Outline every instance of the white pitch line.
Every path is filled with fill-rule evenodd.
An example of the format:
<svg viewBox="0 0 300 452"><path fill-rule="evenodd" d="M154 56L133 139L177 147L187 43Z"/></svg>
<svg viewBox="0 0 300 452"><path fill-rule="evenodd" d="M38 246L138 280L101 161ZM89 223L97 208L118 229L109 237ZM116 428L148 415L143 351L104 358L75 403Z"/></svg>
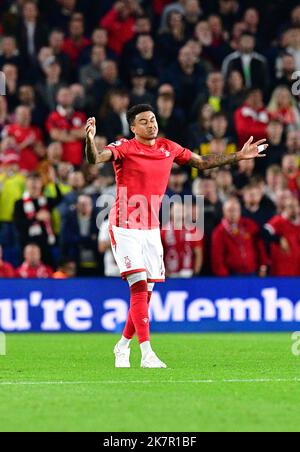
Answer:
<svg viewBox="0 0 300 452"><path fill-rule="evenodd" d="M300 383L300 378L295 378L291 379L285 378L277 378L273 379L269 378L265 378L263 379L234 379L212 380L163 380L159 381L145 380L111 380L89 381L43 381L39 382L29 381L18 381L12 382L4 381L0 382L0 386L42 386L55 385L59 386L66 385L96 385L133 384L143 384L141 385L150 384L218 384L225 383L229 384L240 383Z"/></svg>

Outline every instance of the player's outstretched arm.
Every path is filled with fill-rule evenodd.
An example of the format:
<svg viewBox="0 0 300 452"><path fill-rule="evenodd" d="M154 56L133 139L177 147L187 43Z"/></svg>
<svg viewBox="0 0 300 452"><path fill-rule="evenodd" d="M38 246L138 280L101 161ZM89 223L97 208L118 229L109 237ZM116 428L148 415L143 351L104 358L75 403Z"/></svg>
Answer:
<svg viewBox="0 0 300 452"><path fill-rule="evenodd" d="M94 139L96 135L96 122L95 118L89 118L86 125L86 143L85 152L86 158L88 163L92 164L96 164L105 163L111 161L112 157L112 151L107 149L101 150L97 150Z"/></svg>
<svg viewBox="0 0 300 452"><path fill-rule="evenodd" d="M202 156L193 153L192 158L190 162L191 166L192 166L200 170L204 170L219 167L226 165L232 165L242 160L246 160L258 158L262 158L266 157L265 151L268 147L268 144L266 144L266 139L263 139L257 142L253 143L254 138L252 136L248 141L243 147L241 151L231 154L221 154Z"/></svg>

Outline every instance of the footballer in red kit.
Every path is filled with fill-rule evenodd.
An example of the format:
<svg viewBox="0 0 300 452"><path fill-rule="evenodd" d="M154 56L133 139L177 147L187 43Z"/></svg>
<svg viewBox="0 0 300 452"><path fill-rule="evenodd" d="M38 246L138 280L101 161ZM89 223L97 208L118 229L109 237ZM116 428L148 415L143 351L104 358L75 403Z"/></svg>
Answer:
<svg viewBox="0 0 300 452"><path fill-rule="evenodd" d="M262 146L265 151L268 146L265 139L255 143L252 136L239 153L227 155L223 154L200 156L165 138L158 138L158 125L153 106L143 104L132 107L127 114L128 123L134 136L133 140L121 140L98 150L95 145L96 127L95 118L89 118L86 127L86 159L91 164L98 164L112 161L115 169L117 188L117 198L110 215L110 232L112 249L122 277L127 280L130 288L130 307L123 335L114 350L116 367L130 368L130 342L136 333L140 345L142 357L141 368L167 368L166 364L160 360L152 349L150 341L149 303L155 282L165 281L164 255L159 226L159 213L161 202L166 190L173 163L181 165L190 165L201 171L250 159L265 157L265 153L260 151Z"/></svg>

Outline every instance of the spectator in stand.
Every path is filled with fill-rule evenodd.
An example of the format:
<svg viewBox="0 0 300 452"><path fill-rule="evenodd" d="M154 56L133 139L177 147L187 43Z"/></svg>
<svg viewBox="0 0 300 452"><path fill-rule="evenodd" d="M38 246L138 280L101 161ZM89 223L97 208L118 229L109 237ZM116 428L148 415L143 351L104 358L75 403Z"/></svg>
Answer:
<svg viewBox="0 0 300 452"><path fill-rule="evenodd" d="M296 108L296 104L290 91L287 87L283 86L278 86L273 93L268 109L269 113L271 119L275 119L281 122L286 126L292 126L295 128L300 128L300 115L298 109Z"/></svg>
<svg viewBox="0 0 300 452"><path fill-rule="evenodd" d="M105 105L102 109L100 113L100 118L99 122L101 125L102 131L109 143L114 142L122 138L130 138L130 130L126 115L129 106L130 100L129 95L126 91L120 90L111 90L107 95L107 106Z"/></svg>
<svg viewBox="0 0 300 452"><path fill-rule="evenodd" d="M123 68L123 73L127 80L129 79L130 71L135 70L142 69L147 76L148 85L151 89L155 89L157 87L159 76L159 64L155 49L154 39L149 35L142 34L137 37L136 46L132 55L129 61L125 61L125 68Z"/></svg>
<svg viewBox="0 0 300 452"><path fill-rule="evenodd" d="M212 240L212 261L213 271L216 276L224 277L231 276L245 276L258 275L264 278L267 274L268 259L263 241L260 235L259 227L251 219L241 217L241 207L239 201L235 198L230 198L224 205L224 217L221 224L214 230Z"/></svg>
<svg viewBox="0 0 300 452"><path fill-rule="evenodd" d="M255 52L256 39L253 35L245 31L241 36L238 51L231 54L224 60L222 70L226 82L231 71L236 70L240 72L243 77L245 85L248 89L259 87L265 93L267 93L269 88L269 70L267 61L265 57Z"/></svg>
<svg viewBox="0 0 300 452"><path fill-rule="evenodd" d="M171 173L166 193L168 197L172 197L174 195L178 195L183 199L185 195L189 195L191 194L191 190L189 184L187 184L188 180L188 177L183 167L179 167L176 165L174 165L171 171Z"/></svg>
<svg viewBox="0 0 300 452"><path fill-rule="evenodd" d="M59 63L53 55L43 62L42 69L45 77L44 80L37 84L37 93L42 102L44 107L48 113L56 109L56 101L58 92L63 86L61 75L61 67Z"/></svg>
<svg viewBox="0 0 300 452"><path fill-rule="evenodd" d="M265 176L267 168L273 165L281 165L282 159L284 155L287 151L287 149L283 141L284 133L284 127L281 121L275 119L270 121L267 127L267 133L269 148L268 153L266 159L260 159L264 162L256 162L256 171Z"/></svg>
<svg viewBox="0 0 300 452"><path fill-rule="evenodd" d="M267 169L266 176L266 181L265 194L273 203L274 204L278 204L278 192L282 192L286 189L287 185L284 175L282 173L280 166L276 165L272 165Z"/></svg>
<svg viewBox="0 0 300 452"><path fill-rule="evenodd" d="M22 6L22 16L16 29L16 33L18 41L18 46L25 65L32 66L36 64L37 56L40 49L47 41L47 30L43 23L39 18L39 11L36 2L33 0L26 0Z"/></svg>
<svg viewBox="0 0 300 452"><path fill-rule="evenodd" d="M75 278L76 276L77 271L76 267L76 263L70 259L64 258L62 258L59 263L57 271L53 274L53 278L56 279L66 279Z"/></svg>
<svg viewBox="0 0 300 452"><path fill-rule="evenodd" d="M279 189L275 194L275 201L277 209L277 213L280 215L281 215L285 208L286 204L290 202L292 199L296 199L295 198L293 194L289 189L285 188L281 189Z"/></svg>
<svg viewBox="0 0 300 452"><path fill-rule="evenodd" d="M73 17L70 22L69 27L69 37L65 39L62 47L62 51L68 56L71 62L73 70L77 70L77 65L80 54L85 49L91 44L91 41L84 36L84 22L83 17Z"/></svg>
<svg viewBox="0 0 300 452"><path fill-rule="evenodd" d="M298 200L294 198L290 198L285 204L281 214L273 217L265 226L265 237L266 241L270 246L270 253L271 267L270 272L272 276L300 276L300 209Z"/></svg>
<svg viewBox="0 0 300 452"><path fill-rule="evenodd" d="M238 194L241 194L241 190L247 185L249 185L254 175L255 162L252 160L241 160L238 164L237 170L233 172L233 183L234 185L237 189Z"/></svg>
<svg viewBox="0 0 300 452"><path fill-rule="evenodd" d="M286 33L287 38L286 45L286 51L294 57L297 71L300 70L300 27L296 26L289 29Z"/></svg>
<svg viewBox="0 0 300 452"><path fill-rule="evenodd" d="M211 128L211 122L214 112L212 108L209 104L205 104L202 109L200 109L197 115L198 116L197 121L189 126L188 130L189 144L189 148L194 150L198 147L204 136L210 132Z"/></svg>
<svg viewBox="0 0 300 452"><path fill-rule="evenodd" d="M56 0L55 4L51 3L51 7L49 13L49 21L52 25L61 29L67 34L69 23L73 15L76 11L77 4L77 0Z"/></svg>
<svg viewBox="0 0 300 452"><path fill-rule="evenodd" d="M236 0L219 0L218 3L218 7L219 7L218 11L220 16L227 31L230 31L238 19L239 6L239 2Z"/></svg>
<svg viewBox="0 0 300 452"><path fill-rule="evenodd" d="M130 107L139 104L148 104L152 105L154 102L154 97L152 93L148 90L147 83L147 76L143 69L138 69L131 73L131 80L130 103Z"/></svg>
<svg viewBox="0 0 300 452"><path fill-rule="evenodd" d="M223 204L230 198L235 195L236 191L236 189L233 183L233 178L232 174L230 170L225 168L220 169L216 174L215 172L215 178L218 196L218 197Z"/></svg>
<svg viewBox="0 0 300 452"><path fill-rule="evenodd" d="M10 263L4 261L3 258L3 250L1 244L0 245L0 278L14 278L16 275L15 269L13 267Z"/></svg>
<svg viewBox="0 0 300 452"><path fill-rule="evenodd" d="M69 81L71 76L71 61L69 56L65 53L63 49L64 45L64 40L65 36L63 31L59 29L53 29L49 36L49 47L52 49L53 55L61 67L62 77L65 81Z"/></svg>
<svg viewBox="0 0 300 452"><path fill-rule="evenodd" d="M186 0L175 0L175 1L168 2L172 4L167 4L163 11L161 18L161 29L164 29L167 25L168 19L173 12L180 13L183 17L185 13L185 6Z"/></svg>
<svg viewBox="0 0 300 452"><path fill-rule="evenodd" d="M200 155L205 156L209 154L220 153L225 152L223 153L229 154L233 153L237 151L237 147L235 143L233 138L228 135L228 120L225 114L220 112L213 115L211 119L211 131L202 137L197 145L197 147L193 149L196 153ZM193 168L191 171L192 178L198 177L199 170Z"/></svg>
<svg viewBox="0 0 300 452"><path fill-rule="evenodd" d="M262 228L276 213L276 206L265 196L263 191L259 184L253 182L245 187L243 191L243 208L242 213L243 217L248 218L252 220Z"/></svg>
<svg viewBox="0 0 300 452"><path fill-rule="evenodd" d="M20 169L27 171L34 171L38 164L39 158L37 145L44 140L40 129L32 125L32 117L30 108L25 106L19 106L16 110L15 123L7 126L2 133L3 137L9 136L14 138L17 144L18 150L20 154Z"/></svg>
<svg viewBox="0 0 300 452"><path fill-rule="evenodd" d="M107 55L104 47L94 45L91 51L91 58L90 63L84 66L80 70L80 82L84 87L86 89L91 89L96 81L101 80L101 70L102 64L106 59Z"/></svg>
<svg viewBox="0 0 300 452"><path fill-rule="evenodd" d="M239 71L231 71L228 76L227 81L227 86L225 90L226 100L227 98L227 107L230 117L231 126L233 127L233 121L234 113L244 102L247 94L245 88L243 77Z"/></svg>
<svg viewBox="0 0 300 452"><path fill-rule="evenodd" d="M224 31L222 20L220 16L215 14L211 14L207 20L210 28L212 41L209 49L206 49L207 54L208 54L214 63L215 67L220 68L225 58L230 54L232 50L228 43L227 44L228 38L228 33Z"/></svg>
<svg viewBox="0 0 300 452"><path fill-rule="evenodd" d="M100 22L100 25L108 31L108 47L115 52L118 56L121 54L125 44L133 38L135 34L135 30L136 16L142 12L141 8L137 0L119 0L114 5L110 11L104 16Z"/></svg>
<svg viewBox="0 0 300 452"><path fill-rule="evenodd" d="M91 38L91 44L82 51L80 55L79 62L78 61L80 68L91 63L91 54L94 47L102 47L104 50L108 58L115 59L116 57L113 51L112 51L107 48L108 42L108 33L104 28L98 27L93 32Z"/></svg>
<svg viewBox="0 0 300 452"><path fill-rule="evenodd" d="M185 218L185 210L182 204L176 203L172 205L170 223L163 227L161 232L163 248L164 248L164 258L166 271L166 275L171 278L189 278L200 274L203 263L203 244L200 232L197 235L196 229L190 229Z"/></svg>
<svg viewBox="0 0 300 452"><path fill-rule="evenodd" d="M18 154L14 149L4 148L1 153L0 166L0 243L2 243L8 256L13 258L11 255L16 244L16 237L15 228L13 223L14 209L15 203L22 197L25 186L25 179L24 175L20 173L19 167L20 163L20 158Z"/></svg>
<svg viewBox="0 0 300 452"><path fill-rule="evenodd" d="M299 131L292 130L288 130L286 138L286 148L288 153L297 155L299 153L300 147L300 135Z"/></svg>
<svg viewBox="0 0 300 452"><path fill-rule="evenodd" d="M53 229L51 218L51 213L56 206L62 201L62 195L58 186L56 183L56 188L57 198L48 198L44 196L41 175L34 173L27 177L26 186L26 190L23 195L22 199L18 200L15 205L14 217L14 221L20 237L20 243L23 249L30 243L36 243L41 249L44 263L52 264L52 256L51 251L56 242L56 238ZM55 183L55 173L51 173L53 178L52 182Z"/></svg>
<svg viewBox="0 0 300 452"><path fill-rule="evenodd" d="M181 115L179 115L175 108L175 99L174 95L170 94L162 94L158 96L156 104L157 112L157 119L159 127L159 132L160 136L165 137L182 145L184 144L185 138L185 123Z"/></svg>
<svg viewBox="0 0 300 452"><path fill-rule="evenodd" d="M15 204L22 196L25 188L25 177L20 171L19 167L20 163L20 158L18 153L13 149L3 146L3 150L0 159L0 243L2 243L6 259L11 263L15 265L19 265L20 252L17 240L16 228L13 220ZM4 140L4 143L10 140Z"/></svg>
<svg viewBox="0 0 300 452"><path fill-rule="evenodd" d="M63 227L62 236L62 246L63 254L76 262L78 270L78 276L95 276L99 274L98 236L96 213L93 209L93 204L91 198L85 195L79 196L75 210L68 213Z"/></svg>
<svg viewBox="0 0 300 452"><path fill-rule="evenodd" d="M110 90L122 88L122 84L119 77L119 73L118 66L116 62L112 60L107 60L102 63L101 68L101 79L95 81L91 88L87 91L90 97L90 103L91 107L94 111L99 110L99 108L103 103L107 94Z"/></svg>
<svg viewBox="0 0 300 452"><path fill-rule="evenodd" d="M60 141L63 145L63 160L68 162L78 167L82 164L83 158L83 142L85 135L85 126L86 118L85 114L79 111L74 111L73 107L74 99L69 88L62 88L58 91L57 98L57 108L49 116L47 120L46 126L50 136L53 141Z"/></svg>
<svg viewBox="0 0 300 452"><path fill-rule="evenodd" d="M30 108L32 119L32 125L37 127L41 130L44 126L45 120L47 115L47 111L41 103L36 94L34 89L32 85L28 84L23 84L19 86L18 96L19 104Z"/></svg>
<svg viewBox="0 0 300 452"><path fill-rule="evenodd" d="M4 36L2 39L0 46L0 68L1 68L6 64L11 64L21 69L21 60L20 53L17 46L16 38L12 36Z"/></svg>
<svg viewBox="0 0 300 452"><path fill-rule="evenodd" d="M38 245L34 244L28 244L24 250L24 261L22 265L16 270L17 275L19 278L28 279L34 278L43 279L52 278L53 274L53 270L48 266L43 263L41 257L41 251Z"/></svg>
<svg viewBox="0 0 300 452"><path fill-rule="evenodd" d="M186 43L187 39L185 24L183 15L180 12L173 11L168 14L166 27L161 28L160 35L158 41L158 46L160 58L163 66L170 64L177 60L180 50L184 45Z"/></svg>
<svg viewBox="0 0 300 452"><path fill-rule="evenodd" d="M240 43L241 37L246 30L246 24L242 21L236 21L233 25L231 32L230 41L230 46L232 49L233 50L238 51L240 47Z"/></svg>
<svg viewBox="0 0 300 452"><path fill-rule="evenodd" d="M176 97L177 101L185 112L187 116L190 116L190 108L194 101L195 93L200 91L204 87L205 81L207 75L205 67L201 62L197 64L195 56L189 46L185 46L180 49L178 57L178 61L169 68L162 77L162 83L170 83L174 88L176 92Z"/></svg>
<svg viewBox="0 0 300 452"><path fill-rule="evenodd" d="M297 197L299 197L300 193L300 177L299 162L297 156L292 154L287 154L283 157L282 164L282 172L286 179L289 190Z"/></svg>
<svg viewBox="0 0 300 452"><path fill-rule="evenodd" d="M184 17L186 25L186 30L187 36L192 37L194 33L195 27L201 18L203 14L203 13L199 0L186 0L184 6L185 8L184 13Z"/></svg>
<svg viewBox="0 0 300 452"><path fill-rule="evenodd" d="M295 82L293 75L296 71L296 64L294 56L286 52L284 52L280 57L277 62L278 70L279 68L279 73L277 77L276 76L275 86L286 86L291 92L292 88L292 87Z"/></svg>
<svg viewBox="0 0 300 452"><path fill-rule="evenodd" d="M250 134L254 137L254 141L261 139L266 136L267 130L267 125L269 121L269 114L263 102L263 96L261 90L257 89L249 91L244 104L235 113L234 117L235 127L238 137L239 145L242 146L248 138Z"/></svg>
<svg viewBox="0 0 300 452"><path fill-rule="evenodd" d="M227 110L227 101L226 97L224 93L224 79L222 74L218 71L214 71L209 74L208 75L206 83L207 87L206 91L200 94L197 99L193 106L193 111L197 111L201 108L206 104L210 104L216 114L217 113Z"/></svg>
<svg viewBox="0 0 300 452"><path fill-rule="evenodd" d="M259 33L260 17L258 10L254 8L248 8L245 12L244 14L243 21L246 27L246 31L251 34L257 38L259 37Z"/></svg>
<svg viewBox="0 0 300 452"><path fill-rule="evenodd" d="M82 171L73 171L69 173L67 183L71 191L65 195L62 201L59 206L59 210L61 215L63 219L65 219L69 211L74 210L76 206L79 197L82 193L86 183L84 175Z"/></svg>

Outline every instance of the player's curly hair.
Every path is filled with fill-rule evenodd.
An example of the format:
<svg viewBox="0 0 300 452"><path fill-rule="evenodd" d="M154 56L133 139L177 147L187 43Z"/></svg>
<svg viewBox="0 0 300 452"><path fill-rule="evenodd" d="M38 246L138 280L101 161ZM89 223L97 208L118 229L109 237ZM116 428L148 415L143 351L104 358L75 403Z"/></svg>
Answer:
<svg viewBox="0 0 300 452"><path fill-rule="evenodd" d="M150 112L155 113L154 108L149 104L139 104L135 106L134 106L128 110L127 115L127 120L130 126L132 126L138 114L150 111Z"/></svg>

